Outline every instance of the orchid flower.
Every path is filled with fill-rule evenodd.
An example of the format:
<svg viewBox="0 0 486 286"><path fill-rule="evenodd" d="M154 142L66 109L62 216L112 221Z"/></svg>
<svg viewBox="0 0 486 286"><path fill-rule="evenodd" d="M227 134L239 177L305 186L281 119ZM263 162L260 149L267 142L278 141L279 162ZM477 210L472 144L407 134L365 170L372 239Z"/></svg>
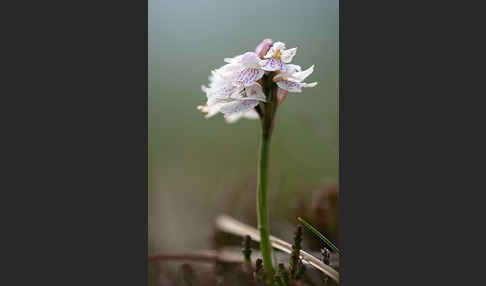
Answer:
<svg viewBox="0 0 486 286"><path fill-rule="evenodd" d="M264 63L263 69L267 71L274 71L278 70L281 71L285 71L286 66L285 64L291 62L297 51L297 48L294 48L286 50L285 48L285 44L281 42L276 42L272 46L267 53L264 58L268 59Z"/></svg>
<svg viewBox="0 0 486 286"><path fill-rule="evenodd" d="M247 52L241 57L240 62L243 68L239 71L234 85L241 86L245 86L252 85L256 81L263 77L264 71L262 68L262 61L256 53L251 52Z"/></svg>
<svg viewBox="0 0 486 286"><path fill-rule="evenodd" d="M314 69L314 64L306 70L302 71L300 66L296 65L287 65L287 70L276 75L273 79L276 83L279 88L286 90L289 92L301 92L303 87L313 87L317 85L317 82L307 83L301 82L306 79L312 73Z"/></svg>
<svg viewBox="0 0 486 286"><path fill-rule="evenodd" d="M262 110L270 95L264 93L264 86L268 86L273 81L277 94L277 101L281 102L287 92L301 92L302 87L313 87L318 83L306 83L302 81L313 72L314 66L304 71L298 65L290 64L298 48L286 49L283 42L274 42L270 39L264 39L256 48L254 52L246 52L231 58L224 58L225 65L211 72L209 79L209 85L201 87L207 98L206 105L198 106L199 110L205 113L207 118L222 112L227 122L234 122L241 118L248 118L255 119L262 115L257 110L260 105Z"/></svg>

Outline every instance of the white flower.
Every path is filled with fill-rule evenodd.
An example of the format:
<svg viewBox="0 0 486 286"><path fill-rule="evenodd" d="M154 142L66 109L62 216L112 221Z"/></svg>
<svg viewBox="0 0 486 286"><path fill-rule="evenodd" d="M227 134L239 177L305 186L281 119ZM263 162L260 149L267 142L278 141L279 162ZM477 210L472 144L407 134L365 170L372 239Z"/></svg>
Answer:
<svg viewBox="0 0 486 286"><path fill-rule="evenodd" d="M312 73L314 69L314 65L304 71L302 71L300 66L288 64L285 72L282 72L276 75L273 79L277 84L280 88L286 90L290 92L301 92L301 89L305 87L313 87L317 85L317 82L307 83L301 82L306 79Z"/></svg>
<svg viewBox="0 0 486 286"><path fill-rule="evenodd" d="M264 73L262 69L262 61L256 53L251 52L247 52L240 58L234 63L239 64L243 67L238 73L235 83L236 86L247 86L251 85L256 81L263 77Z"/></svg>
<svg viewBox="0 0 486 286"><path fill-rule="evenodd" d="M294 48L286 50L285 48L285 44L281 42L275 42L269 50L265 56L266 60L265 59L263 69L267 71L274 71L278 70L281 71L285 71L286 66L285 64L291 62L297 51L297 48Z"/></svg>
<svg viewBox="0 0 486 286"><path fill-rule="evenodd" d="M209 85L200 87L206 93L207 101L205 105L198 106L199 110L206 113L206 117L211 117L220 112L224 114L226 121L230 123L234 122L241 118L249 118L254 119L259 118L259 114L255 111L255 107L261 103L266 103L266 97L261 84L266 83L271 71L275 75L272 80L276 83L275 89L278 85L278 102L282 102L284 97L287 92L301 92L302 87L312 87L318 84L316 82L310 83L302 82L313 72L314 66L304 71L298 65L290 64L298 48L286 49L284 43L280 42L273 43L271 39L266 39L257 46L254 52L249 52L230 58L224 58L225 65L211 72L209 79Z"/></svg>
<svg viewBox="0 0 486 286"><path fill-rule="evenodd" d="M226 59L227 64L216 70L214 70L209 78L209 87L203 86L200 88L206 93L207 99L206 105L202 106L198 106L198 109L205 113L207 118L213 116L219 112L232 119L242 117L234 115L240 113L245 114L253 109L261 101L266 101L261 85L256 82L263 76L264 72L260 67L261 59L254 53L249 52L232 58Z"/></svg>
<svg viewBox="0 0 486 286"><path fill-rule="evenodd" d="M266 100L261 86L257 83L253 83L253 85L245 87L237 88L237 90L231 94L229 98L221 99L215 99L213 103L224 103L219 110L221 112L225 114L225 117L230 115L234 113L245 112L254 108L260 101L265 102Z"/></svg>

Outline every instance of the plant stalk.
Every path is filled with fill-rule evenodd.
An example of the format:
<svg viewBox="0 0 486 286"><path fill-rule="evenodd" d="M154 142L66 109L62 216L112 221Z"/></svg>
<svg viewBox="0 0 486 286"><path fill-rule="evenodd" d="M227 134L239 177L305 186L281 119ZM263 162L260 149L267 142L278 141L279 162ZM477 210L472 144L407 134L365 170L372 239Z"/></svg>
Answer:
<svg viewBox="0 0 486 286"><path fill-rule="evenodd" d="M257 205L258 227L261 238L260 245L264 268L267 278L273 278L273 269L271 255L272 250L269 235L268 203L267 202L267 185L268 163L270 139L270 136L262 135L261 148L259 163L258 181L257 196ZM269 279L267 279L267 283L269 283Z"/></svg>
<svg viewBox="0 0 486 286"><path fill-rule="evenodd" d="M260 246L266 278L266 283L269 285L274 285L274 279L273 281L274 272L272 262L272 249L270 240L269 217L268 219L269 213L267 200L268 172L268 165L271 134L272 134L276 110L278 103L277 96L278 88L272 79L273 79L274 74L272 73L265 77L263 84L263 88L267 101L262 107L263 111L261 119L262 125L262 134L260 146L259 166L258 171L257 202L257 207L258 227L261 239L260 242Z"/></svg>

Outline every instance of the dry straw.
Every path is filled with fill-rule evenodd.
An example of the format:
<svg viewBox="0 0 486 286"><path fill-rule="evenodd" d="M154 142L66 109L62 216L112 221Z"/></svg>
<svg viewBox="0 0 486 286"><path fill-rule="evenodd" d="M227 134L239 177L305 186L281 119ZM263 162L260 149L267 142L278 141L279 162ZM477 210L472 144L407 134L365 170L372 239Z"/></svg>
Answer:
<svg viewBox="0 0 486 286"><path fill-rule="evenodd" d="M250 226L240 222L229 216L224 214L222 214L216 217L216 225L219 230L244 237L244 236L249 235L253 240L260 241L260 236L258 230ZM300 257L304 262L310 264L317 269L321 271L330 277L339 284L339 273L334 269L328 265L324 264L321 260L302 250L300 250ZM292 248L291 244L273 236L270 236L270 240L272 247L280 250L290 254L292 253Z"/></svg>

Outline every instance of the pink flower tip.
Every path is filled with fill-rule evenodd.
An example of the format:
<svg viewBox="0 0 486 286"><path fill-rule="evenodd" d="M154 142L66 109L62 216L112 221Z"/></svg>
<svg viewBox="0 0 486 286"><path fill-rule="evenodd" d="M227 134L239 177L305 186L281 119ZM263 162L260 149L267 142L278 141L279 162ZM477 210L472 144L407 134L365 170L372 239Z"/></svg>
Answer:
<svg viewBox="0 0 486 286"><path fill-rule="evenodd" d="M270 39L265 39L256 47L255 51L260 58L263 58L266 54L272 45L273 43L274 42Z"/></svg>

